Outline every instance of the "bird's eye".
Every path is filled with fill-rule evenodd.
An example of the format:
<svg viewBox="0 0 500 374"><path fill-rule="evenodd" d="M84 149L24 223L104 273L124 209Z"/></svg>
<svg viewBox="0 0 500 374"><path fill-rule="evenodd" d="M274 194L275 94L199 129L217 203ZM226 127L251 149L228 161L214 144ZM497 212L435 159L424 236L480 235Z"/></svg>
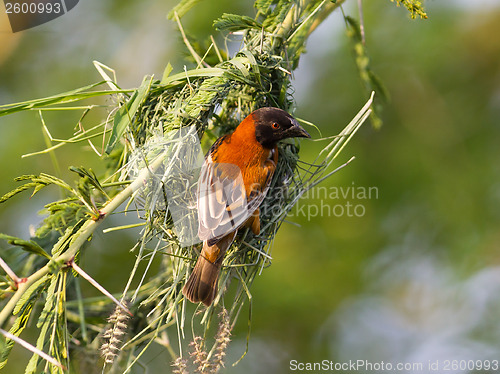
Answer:
<svg viewBox="0 0 500 374"><path fill-rule="evenodd" d="M280 127L278 123L274 122L272 124L272 128L275 129L279 129L279 127Z"/></svg>

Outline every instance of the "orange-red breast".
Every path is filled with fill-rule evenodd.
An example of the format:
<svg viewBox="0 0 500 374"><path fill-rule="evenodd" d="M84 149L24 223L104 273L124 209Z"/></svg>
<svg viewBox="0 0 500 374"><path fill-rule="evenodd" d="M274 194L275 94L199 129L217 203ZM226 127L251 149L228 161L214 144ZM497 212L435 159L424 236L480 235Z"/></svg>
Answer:
<svg viewBox="0 0 500 374"><path fill-rule="evenodd" d="M260 231L259 208L269 188L278 160L278 152L277 143L281 140L294 137L311 137L290 114L278 108L266 107L254 111L241 122L233 133L222 136L213 145L207 154L199 179L197 202L199 225L198 236L203 242L201 253L194 268L183 289L184 296L193 303L202 302L209 307L217 293L217 281L225 253L233 241L240 227L250 227L254 234L258 235Z"/></svg>

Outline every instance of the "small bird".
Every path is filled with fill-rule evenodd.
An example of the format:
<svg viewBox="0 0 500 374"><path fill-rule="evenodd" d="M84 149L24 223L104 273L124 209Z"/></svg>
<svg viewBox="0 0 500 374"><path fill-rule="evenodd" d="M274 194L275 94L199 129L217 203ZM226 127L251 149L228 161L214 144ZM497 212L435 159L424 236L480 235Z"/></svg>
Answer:
<svg viewBox="0 0 500 374"><path fill-rule="evenodd" d="M193 303L202 302L207 306L211 305L217 293L217 282L224 256L240 228L250 228L255 236L260 233L259 207L267 194L278 160L278 151L277 144L280 140L296 137L311 137L287 111L272 107L265 107L254 111L243 120L232 133L220 137L211 147L205 158L198 183L197 204L199 225L198 236L204 243L196 264L183 289L184 296Z"/></svg>

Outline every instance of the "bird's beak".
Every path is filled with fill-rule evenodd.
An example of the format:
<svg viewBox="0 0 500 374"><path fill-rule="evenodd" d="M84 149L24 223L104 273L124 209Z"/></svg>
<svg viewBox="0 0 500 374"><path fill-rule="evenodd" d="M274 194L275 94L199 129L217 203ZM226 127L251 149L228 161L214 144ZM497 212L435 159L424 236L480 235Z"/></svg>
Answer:
<svg viewBox="0 0 500 374"><path fill-rule="evenodd" d="M294 121L292 127L288 129L287 133L288 137L298 137L311 138L310 134L305 130L301 127L297 121Z"/></svg>

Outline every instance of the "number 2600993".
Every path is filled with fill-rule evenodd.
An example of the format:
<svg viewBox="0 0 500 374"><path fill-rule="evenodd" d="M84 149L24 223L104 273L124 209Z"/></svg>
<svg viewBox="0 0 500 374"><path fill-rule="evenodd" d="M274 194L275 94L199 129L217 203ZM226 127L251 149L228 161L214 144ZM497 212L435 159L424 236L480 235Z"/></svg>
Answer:
<svg viewBox="0 0 500 374"><path fill-rule="evenodd" d="M498 370L500 367L498 360L443 360L443 371L449 371L447 370L453 371L462 370L460 371L469 370Z"/></svg>
<svg viewBox="0 0 500 374"><path fill-rule="evenodd" d="M16 2L12 3L7 1L5 4L7 14L49 14L53 13L58 14L62 12L61 3L55 3L45 2L41 3L29 2Z"/></svg>

